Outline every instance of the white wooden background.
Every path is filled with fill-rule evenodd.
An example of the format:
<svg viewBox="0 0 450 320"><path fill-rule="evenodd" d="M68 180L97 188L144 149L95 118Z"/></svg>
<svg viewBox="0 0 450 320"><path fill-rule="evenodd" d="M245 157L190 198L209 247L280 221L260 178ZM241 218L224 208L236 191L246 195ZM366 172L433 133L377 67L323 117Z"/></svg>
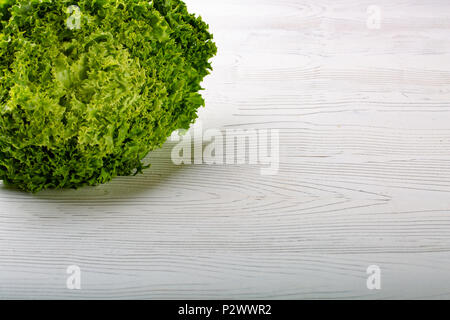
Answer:
<svg viewBox="0 0 450 320"><path fill-rule="evenodd" d="M205 80L207 107L200 112L205 128L280 128L280 172L274 176L260 176L259 165L219 166L196 165L179 167L172 164L170 157L173 142L150 155L153 167L140 176L119 178L106 185L78 190L48 191L31 196L0 186L0 298L163 298L176 299L215 298L327 298L450 298L450 2L446 0L188 0L189 7L209 22L219 48L219 54L214 61L215 72ZM381 267L383 289L373 292L366 288L366 268L373 263ZM66 267L73 264L81 267L82 290L66 290ZM367 28L367 7L375 5L382 9L381 29Z"/></svg>

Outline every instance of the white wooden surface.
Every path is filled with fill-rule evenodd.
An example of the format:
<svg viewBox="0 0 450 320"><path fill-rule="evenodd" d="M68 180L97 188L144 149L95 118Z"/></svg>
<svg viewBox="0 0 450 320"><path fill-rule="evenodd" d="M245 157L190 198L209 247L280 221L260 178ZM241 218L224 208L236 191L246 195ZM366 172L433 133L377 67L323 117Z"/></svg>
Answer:
<svg viewBox="0 0 450 320"><path fill-rule="evenodd" d="M142 176L119 178L104 186L27 195L0 186L0 298L167 298L172 299L217 298L350 298L450 298L450 2L446 0L309 0L188 0L191 11L199 13L211 24L220 52L214 62L215 72L205 80L207 107L201 111L201 119L207 128L280 128L280 172L274 176L260 176L259 166L174 166L170 158L173 142L150 155L153 167ZM373 263L381 267L383 289L373 292L366 288L366 268ZM66 290L66 267L75 264L81 267L82 290ZM382 9L381 29L370 29L366 26L368 5L375 5Z"/></svg>

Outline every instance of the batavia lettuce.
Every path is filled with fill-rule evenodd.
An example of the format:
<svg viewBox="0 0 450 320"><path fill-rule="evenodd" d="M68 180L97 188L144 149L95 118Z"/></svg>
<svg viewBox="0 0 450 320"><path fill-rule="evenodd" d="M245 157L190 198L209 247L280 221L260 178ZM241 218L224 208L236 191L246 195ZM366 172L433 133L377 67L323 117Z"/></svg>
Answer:
<svg viewBox="0 0 450 320"><path fill-rule="evenodd" d="M20 0L14 1L0 0L0 180L24 190L34 192L48 188L73 188L104 183L119 175L129 175L143 170L142 159L152 150L161 146L174 130L189 127L196 117L197 109L205 103L199 92L201 82L211 68L209 60L217 52L207 25L200 18L188 13L186 6L181 0L156 0L150 1L128 0Z"/></svg>

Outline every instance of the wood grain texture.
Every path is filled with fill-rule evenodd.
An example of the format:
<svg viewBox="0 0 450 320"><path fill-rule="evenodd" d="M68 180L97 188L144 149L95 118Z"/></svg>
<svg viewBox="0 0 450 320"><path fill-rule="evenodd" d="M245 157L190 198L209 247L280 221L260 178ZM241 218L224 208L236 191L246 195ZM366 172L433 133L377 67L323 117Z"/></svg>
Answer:
<svg viewBox="0 0 450 320"><path fill-rule="evenodd" d="M0 187L0 298L146 298L192 299L199 298L308 298L313 299L450 298L450 2L443 0L312 1L294 0L188 0L191 11L199 13L209 22L219 48L219 54L214 61L215 70L204 82L207 107L199 114L205 128L264 128L280 130L280 171L276 176L261 176L259 165L195 165L175 166L170 159L173 142L148 156L153 167L140 176L119 178L106 185L78 190L49 191L31 195ZM366 268L373 263L381 267L383 289L373 292L366 288ZM82 273L82 291L66 290L66 267L73 264L80 266ZM366 26L368 5L378 5L382 11L381 29L372 30Z"/></svg>

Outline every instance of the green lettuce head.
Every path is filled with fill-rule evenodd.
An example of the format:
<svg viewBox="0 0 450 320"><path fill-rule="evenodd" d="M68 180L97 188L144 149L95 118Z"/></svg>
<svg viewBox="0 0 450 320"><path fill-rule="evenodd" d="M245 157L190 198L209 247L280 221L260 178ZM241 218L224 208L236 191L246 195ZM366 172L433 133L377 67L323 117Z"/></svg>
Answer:
<svg viewBox="0 0 450 320"><path fill-rule="evenodd" d="M181 0L156 0L150 1L128 0L20 0L14 1L0 0L0 179L6 183L31 192L49 188L73 188L104 183L117 176L140 172L143 168L142 159L152 150L161 146L175 129L187 129L196 118L197 109L205 104L199 92L201 82L211 68L209 60L217 51L207 25L199 18L189 13Z"/></svg>

